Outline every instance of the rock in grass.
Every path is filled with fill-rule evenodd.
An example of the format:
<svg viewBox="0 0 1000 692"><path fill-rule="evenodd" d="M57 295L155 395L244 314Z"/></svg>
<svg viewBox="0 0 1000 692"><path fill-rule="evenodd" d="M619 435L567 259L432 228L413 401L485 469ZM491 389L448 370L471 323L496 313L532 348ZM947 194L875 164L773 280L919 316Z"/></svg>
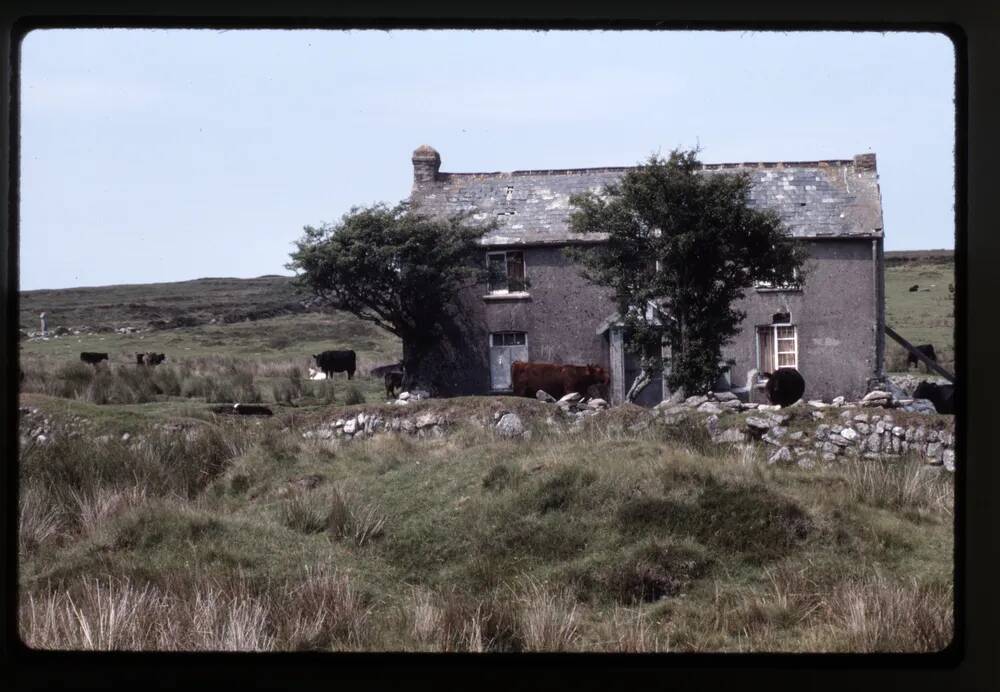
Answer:
<svg viewBox="0 0 1000 692"><path fill-rule="evenodd" d="M535 395L537 400L549 403L553 403L557 401L554 397L543 390L538 390Z"/></svg>
<svg viewBox="0 0 1000 692"><path fill-rule="evenodd" d="M782 446L768 458L768 464L782 464L791 463L793 459L792 453L788 447Z"/></svg>
<svg viewBox="0 0 1000 692"><path fill-rule="evenodd" d="M524 435L525 430L523 422L517 414L513 413L507 413L500 418L496 426L496 431L500 436L510 438Z"/></svg>
<svg viewBox="0 0 1000 692"><path fill-rule="evenodd" d="M713 442L717 444L723 444L727 443L731 444L736 443L740 443L745 441L745 434L737 428L728 428L714 437L713 438Z"/></svg>

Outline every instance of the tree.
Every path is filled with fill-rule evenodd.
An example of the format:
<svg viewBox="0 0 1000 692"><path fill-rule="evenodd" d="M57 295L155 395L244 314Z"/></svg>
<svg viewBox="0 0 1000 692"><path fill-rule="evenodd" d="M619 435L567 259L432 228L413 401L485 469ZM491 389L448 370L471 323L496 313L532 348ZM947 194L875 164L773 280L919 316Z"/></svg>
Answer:
<svg viewBox="0 0 1000 692"><path fill-rule="evenodd" d="M455 316L452 307L456 295L462 288L482 281L483 270L476 261L480 254L478 241L490 226L468 226L464 214L440 220L417 214L401 204L391 208L381 203L367 207L354 207L336 224L324 224L319 227L306 226L287 267L299 273L296 284L311 290L331 306L349 312L398 336L403 342L404 387L409 388L421 361L437 340L448 337Z"/></svg>
<svg viewBox="0 0 1000 692"><path fill-rule="evenodd" d="M639 357L642 371L625 398L630 402L664 365L663 348L669 346L669 389L700 393L708 390L721 373L721 350L737 333L746 313L733 306L757 280L777 285L800 280L805 251L789 236L775 211L751 209L748 203L751 183L748 173L702 173L696 150L673 150L666 160L653 154L644 165L628 170L617 184L607 185L601 197L591 192L570 198L576 208L569 221L574 232L607 234L607 243L569 251L591 281L611 288L628 336L626 348Z"/></svg>

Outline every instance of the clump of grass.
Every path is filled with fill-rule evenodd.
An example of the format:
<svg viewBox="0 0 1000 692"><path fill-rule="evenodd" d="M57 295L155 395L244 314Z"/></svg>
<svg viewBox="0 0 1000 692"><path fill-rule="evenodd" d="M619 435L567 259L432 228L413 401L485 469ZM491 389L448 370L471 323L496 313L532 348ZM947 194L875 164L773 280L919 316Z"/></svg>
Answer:
<svg viewBox="0 0 1000 692"><path fill-rule="evenodd" d="M597 478L595 473L580 469L577 465L561 467L552 475L541 483L531 499L532 508L541 514L552 511L557 511L567 509L583 495L586 488L592 484Z"/></svg>
<svg viewBox="0 0 1000 692"><path fill-rule="evenodd" d="M834 591L827 605L832 621L830 628L832 637L841 642L839 649L857 652L882 652L939 651L948 646L954 635L953 596L950 587L921 584L912 579L909 583L893 582L877 572L869 577L840 584Z"/></svg>
<svg viewBox="0 0 1000 692"><path fill-rule="evenodd" d="M383 535L386 517L375 504L362 504L357 498L334 487L331 492L330 502L326 517L326 528L334 540L352 542L360 548Z"/></svg>
<svg viewBox="0 0 1000 692"><path fill-rule="evenodd" d="M845 465L844 473L853 499L879 507L907 510L938 512L951 514L954 500L954 484L950 474L942 474L939 469L929 467L917 457L909 455L900 460L879 459L869 460L852 460Z"/></svg>
<svg viewBox="0 0 1000 692"><path fill-rule="evenodd" d="M631 604L655 601L666 596L674 596L694 580L703 575L706 570L708 562L705 552L691 545L667 544L655 540L641 546L618 563L606 569L601 578L600 594L609 595L620 603Z"/></svg>
<svg viewBox="0 0 1000 692"><path fill-rule="evenodd" d="M49 495L37 486L29 486L21 491L19 499L18 538L18 548L22 559L56 536L59 531L61 522L59 510L52 505Z"/></svg>
<svg viewBox="0 0 1000 692"><path fill-rule="evenodd" d="M182 382L181 377L177 369L171 366L160 365L153 370L152 379L154 384L159 390L163 394L170 396L177 396L181 395L182 389Z"/></svg>
<svg viewBox="0 0 1000 692"><path fill-rule="evenodd" d="M66 398L75 398L79 397L93 378L97 368L81 362L70 362L59 366L55 373L55 378L61 384L60 393L54 395Z"/></svg>
<svg viewBox="0 0 1000 692"><path fill-rule="evenodd" d="M556 589L530 580L524 594L520 598L521 610L522 635L525 651L562 651L572 649L578 637L579 621L576 604L569 592L564 589Z"/></svg>
<svg viewBox="0 0 1000 692"><path fill-rule="evenodd" d="M345 390L344 403L347 405L351 405L365 403L365 398L363 393L353 384L348 384Z"/></svg>
<svg viewBox="0 0 1000 692"><path fill-rule="evenodd" d="M772 560L782 556L806 538L813 527L809 517L795 502L774 492L761 482L750 480L742 482L720 481L708 473L672 472L672 479L664 479L668 492L675 479L687 477L697 481L695 500L688 502L657 496L635 498L622 503L618 511L618 519L623 529L630 532L642 532L654 527L666 528L677 534L690 536L702 543L732 554L739 554L752 562Z"/></svg>
<svg viewBox="0 0 1000 692"><path fill-rule="evenodd" d="M669 637L661 638L661 634L649 614L639 609L626 608L615 606L609 625L609 636L598 644L598 648L608 652L637 653L664 652L670 650Z"/></svg>
<svg viewBox="0 0 1000 692"><path fill-rule="evenodd" d="M327 512L323 504L315 498L305 494L297 493L279 505L279 513L280 521L286 526L301 533L320 533L327 529Z"/></svg>
<svg viewBox="0 0 1000 692"><path fill-rule="evenodd" d="M283 403L290 406L293 405L294 399L294 393L292 388L287 382L278 382L273 384L271 389L273 398L276 403Z"/></svg>
<svg viewBox="0 0 1000 692"><path fill-rule="evenodd" d="M361 648L371 636L370 621L372 610L364 594L357 589L347 575L323 567L317 568L307 567L303 581L289 592L288 598L278 601L276 610L278 637L290 650L328 650Z"/></svg>
<svg viewBox="0 0 1000 692"><path fill-rule="evenodd" d="M517 486L524 474L520 469L514 468L510 463L497 463L492 466L482 479L482 487L487 490L497 492Z"/></svg>
<svg viewBox="0 0 1000 692"><path fill-rule="evenodd" d="M312 382L312 386L310 390L310 395L313 399L326 404L336 403L335 389L334 384L331 380L320 380L322 381Z"/></svg>

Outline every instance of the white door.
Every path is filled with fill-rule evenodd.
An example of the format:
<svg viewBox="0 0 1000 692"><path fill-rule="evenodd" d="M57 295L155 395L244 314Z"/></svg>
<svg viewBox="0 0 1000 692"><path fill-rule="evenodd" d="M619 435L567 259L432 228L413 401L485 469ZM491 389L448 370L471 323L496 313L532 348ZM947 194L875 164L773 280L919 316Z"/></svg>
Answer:
<svg viewBox="0 0 1000 692"><path fill-rule="evenodd" d="M516 361L528 361L528 351L525 332L499 332L491 334L490 357L491 385L493 390L508 390L512 389L511 372L511 364Z"/></svg>

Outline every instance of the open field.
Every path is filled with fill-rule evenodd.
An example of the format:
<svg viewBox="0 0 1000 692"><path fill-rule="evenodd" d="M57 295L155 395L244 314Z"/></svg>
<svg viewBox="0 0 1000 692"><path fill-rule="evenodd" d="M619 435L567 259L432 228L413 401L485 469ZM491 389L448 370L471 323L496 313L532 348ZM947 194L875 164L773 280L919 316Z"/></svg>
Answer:
<svg viewBox="0 0 1000 692"><path fill-rule="evenodd" d="M933 344L940 365L954 372L954 297L948 286L955 285L954 264L948 256L935 255L930 257L919 257L907 261L887 263L885 280L886 288L886 323L913 344ZM886 368L889 372L906 372L906 350L887 337ZM919 287L917 291L908 291L914 285ZM924 372L922 364L919 369Z"/></svg>
<svg viewBox="0 0 1000 692"><path fill-rule="evenodd" d="M626 407L591 420L582 432L559 431L545 420L550 409L536 401L491 397L424 401L410 410L463 412L447 435L420 439L392 434L347 443L302 438L302 432L344 410L336 407L289 409L266 421L226 420L193 408L102 405L27 394L21 402L48 420L49 444L28 444L21 462L21 632L27 644L37 647L292 650L528 651L539 650L692 651L932 651L946 646L951 637L952 477L917 462L850 462L809 470L768 466L755 448L711 446L701 428L628 428L642 413ZM533 433L530 440L505 440L474 420L490 420L492 410L518 410Z"/></svg>
<svg viewBox="0 0 1000 692"><path fill-rule="evenodd" d="M215 650L596 651L935 651L952 639L953 478L916 460L848 461L805 469L768 464L760 447L712 445L701 427L633 426L645 413L619 406L575 431L547 423L549 409L535 400L477 397L422 401L407 410L449 413L456 421L444 437L387 435L345 443L302 436L319 423L384 401L382 382L365 376L369 367L399 360L399 340L346 314L305 308L284 277L31 293L22 296L22 329L37 329L37 312L47 311L49 327L144 327L150 320L194 316L192 326L131 333L89 333L22 342L22 423L19 552L20 630L27 645L42 648ZM917 261L892 264L887 271L888 323L909 339L951 354L950 264ZM350 384L342 373L331 384L305 380L312 352L349 347L359 352L359 373ZM486 422L499 410L518 411L533 435L528 440L501 439ZM208 413L209 402L269 402L274 418L244 419ZM134 366L135 351L165 352L169 361L153 369ZM111 353L111 365L97 370L78 361L81 350Z"/></svg>

